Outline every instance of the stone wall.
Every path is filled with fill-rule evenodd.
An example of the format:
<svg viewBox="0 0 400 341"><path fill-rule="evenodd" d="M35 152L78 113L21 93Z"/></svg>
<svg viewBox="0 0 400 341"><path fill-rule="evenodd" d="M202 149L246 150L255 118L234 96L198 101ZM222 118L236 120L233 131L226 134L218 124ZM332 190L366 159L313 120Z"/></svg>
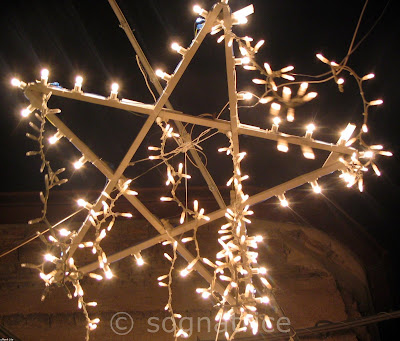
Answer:
<svg viewBox="0 0 400 341"><path fill-rule="evenodd" d="M264 220L256 220L249 227L250 234L261 234L266 238L259 250L259 262L267 267L277 301L289 319L291 326L296 329L314 326L319 320L336 322L359 316L359 309L366 306L368 287L363 269L353 254L341 244L320 231L293 224L272 222ZM171 326L163 309L167 300L167 289L158 287L156 278L166 273L169 262L162 255L171 248L158 245L142 252L146 264L139 268L131 256L111 265L115 276L112 280L99 282L89 279L82 280L87 301L96 300L99 306L90 308L93 317L98 317L102 320L97 330L91 334L91 340L173 340L171 333L162 332L163 326L168 330ZM85 340L85 321L74 299L69 300L62 288L55 288L44 302L39 301L44 287L36 271L19 267L21 263L39 261L45 252L39 239L0 259L0 299L1 305L0 322L22 340ZM186 317L183 327L192 331L189 340L215 340L214 321L215 310L211 301L204 300L195 293L195 288L208 285L196 272L182 279L177 272L174 277L174 310ZM103 245L109 254L137 243L156 235L154 228L141 218L128 221L119 221ZM10 249L43 227L24 224L1 224L0 228L1 244L0 252ZM218 224L214 223L199 228L198 235L203 256L213 259L218 248L216 241ZM110 325L113 315L119 312L127 312L134 321L133 330L125 336L115 334ZM94 260L91 254L79 250L75 257L78 265L84 265ZM327 340L357 340L355 332L346 332L342 334L327 336ZM369 340L366 330L357 331L362 340ZM175 269L182 269L186 262L180 258ZM127 325L128 320L119 320L122 333ZM71 224L69 228L77 228L77 223ZM198 333L198 321L202 327ZM277 330L276 319L273 329ZM207 318L211 321L208 329ZM307 340L322 339L318 337Z"/></svg>

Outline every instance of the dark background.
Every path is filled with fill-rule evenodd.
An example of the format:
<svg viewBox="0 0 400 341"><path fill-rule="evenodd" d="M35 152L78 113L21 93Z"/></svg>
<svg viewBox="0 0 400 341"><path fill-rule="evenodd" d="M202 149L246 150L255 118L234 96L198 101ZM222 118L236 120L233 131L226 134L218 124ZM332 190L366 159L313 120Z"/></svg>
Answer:
<svg viewBox="0 0 400 341"><path fill-rule="evenodd" d="M10 79L15 76L28 83L40 77L40 70L46 66L50 71L50 82L57 81L65 88L72 88L76 74L84 76L84 91L108 96L111 83L117 81L120 85L119 97L153 103L135 60L135 54L107 1L15 1L2 4L1 16L0 89L1 93L0 120L0 135L2 159L0 192L39 191L42 187L42 175L38 172L39 162L25 156L33 142L23 137L28 129L27 120L22 120L19 111L29 104L21 92L10 86ZM393 2L373 0L368 3L356 42L366 35L382 14L376 26L351 57L348 64L359 74L375 73L376 77L365 85L368 100L383 98L384 104L378 108L371 108L368 143L383 145L395 155L391 158L380 158L377 163L383 173L380 179L370 172L365 176L365 193L360 193L355 189L347 189L335 174L320 180L325 195L319 199L323 206L315 206L315 196L304 186L287 194L293 210L282 214L283 219L295 218L319 228L333 215L340 218L346 228L353 229L353 235L371 235L378 244L371 253L378 259L367 266L370 276L375 276L373 290L376 311L399 310L399 267L397 214L399 195L399 130L397 89L399 50L398 44L399 26ZM329 3L314 0L298 1L233 0L229 2L234 11L253 2L256 13L249 18L249 23L235 30L238 35L249 35L256 40L265 39L266 43L258 55L258 62L268 61L274 70L293 64L297 73L315 75L329 70L314 57L319 52L339 63L346 54L364 2L358 0ZM160 68L171 74L181 57L170 49L171 42L176 41L187 47L193 38L194 17L191 1L150 1L119 1L120 6L154 69ZM49 106L61 108L60 118L101 157L116 167L144 121L141 117L122 111L52 98ZM189 114L218 113L227 101L223 45L216 44L216 37L207 37L171 98L172 106ZM334 83L310 87L320 93L317 99L300 109L293 124L282 124L281 131L302 135L306 124L312 121L318 126L314 138L335 143L347 122L361 123L362 105L351 77L345 74L345 94L339 93ZM277 152L274 143L241 137L241 147L250 154L242 165L252 179L247 183L264 189L316 168L322 164L327 154L319 152L315 161L304 160L299 149L293 146L287 155ZM89 164L80 172L73 172L72 163L81 155L64 139L48 151L48 157L58 165L66 166L70 180L65 189L100 189L106 180ZM222 135L204 142L210 172L221 186L230 176L230 160L215 151L227 142ZM259 106L253 109L243 108L240 112L241 122L270 128L270 118L265 107ZM164 181L163 171L158 168L135 181L135 187L160 187ZM250 90L260 94L263 90L250 82L256 74L238 70L238 90ZM147 146L159 143L159 127L153 127L136 156L136 160L148 157ZM155 164L146 161L128 169L127 176L136 177ZM383 339L389 339L396 326L394 321L380 324ZM195 169L191 169L192 185L205 185ZM213 1L204 1L200 4L207 9L211 8ZM316 207L326 209L317 215Z"/></svg>

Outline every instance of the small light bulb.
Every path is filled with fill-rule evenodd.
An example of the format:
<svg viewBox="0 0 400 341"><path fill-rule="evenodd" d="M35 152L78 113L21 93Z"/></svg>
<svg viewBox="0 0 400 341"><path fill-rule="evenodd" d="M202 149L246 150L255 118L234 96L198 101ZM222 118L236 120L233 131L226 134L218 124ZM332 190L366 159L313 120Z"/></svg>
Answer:
<svg viewBox="0 0 400 341"><path fill-rule="evenodd" d="M294 68L294 66L288 66L283 68L279 71L283 73L284 73L292 71Z"/></svg>
<svg viewBox="0 0 400 341"><path fill-rule="evenodd" d="M316 128L314 124L312 123L311 123L307 125L306 130L307 128L305 137L307 138L311 138L313 133Z"/></svg>
<svg viewBox="0 0 400 341"><path fill-rule="evenodd" d="M116 83L112 83L111 88L111 92L109 98L109 99L114 100L118 100L118 95L119 85Z"/></svg>
<svg viewBox="0 0 400 341"><path fill-rule="evenodd" d="M179 44L175 42L171 44L171 48L175 51L182 55L184 55L187 51L188 50L184 48L179 45Z"/></svg>
<svg viewBox="0 0 400 341"><path fill-rule="evenodd" d="M278 194L278 199L279 199L282 206L284 207L288 207L289 205L289 204L284 194L280 194L279 196Z"/></svg>
<svg viewBox="0 0 400 341"><path fill-rule="evenodd" d="M263 237L261 235L257 235L256 237L255 235L255 241L258 242L262 242L263 241Z"/></svg>
<svg viewBox="0 0 400 341"><path fill-rule="evenodd" d="M169 81L171 79L171 75L169 75L161 70L159 69L157 69L155 73L158 77L166 81Z"/></svg>
<svg viewBox="0 0 400 341"><path fill-rule="evenodd" d="M288 102L290 100L291 96L291 89L288 87L283 87L282 96L283 94L283 101Z"/></svg>
<svg viewBox="0 0 400 341"><path fill-rule="evenodd" d="M292 108L289 107L287 111L287 121L289 122L293 122L295 118L294 112L295 114L295 110L296 109Z"/></svg>
<svg viewBox="0 0 400 341"><path fill-rule="evenodd" d="M246 57L239 58L235 58L235 65L244 65L249 64L251 60L250 59L247 55Z"/></svg>
<svg viewBox="0 0 400 341"><path fill-rule="evenodd" d="M203 17L206 17L208 13L206 10L202 9L199 5L196 5L193 7L193 11L197 14Z"/></svg>
<svg viewBox="0 0 400 341"><path fill-rule="evenodd" d="M318 185L317 181L313 181L309 184L311 184L312 188L315 193L321 193L321 191L322 191L320 186Z"/></svg>
<svg viewBox="0 0 400 341"><path fill-rule="evenodd" d="M14 77L11 81L11 85L15 87L20 87L21 83L21 81L15 78Z"/></svg>
<svg viewBox="0 0 400 341"><path fill-rule="evenodd" d="M371 144L370 149L377 150L382 150L383 148L383 146L381 145L372 145Z"/></svg>
<svg viewBox="0 0 400 341"><path fill-rule="evenodd" d="M200 14L201 10L202 10L200 6L198 5L194 5L193 10L196 14Z"/></svg>
<svg viewBox="0 0 400 341"><path fill-rule="evenodd" d="M260 79L252 79L252 82L256 84L266 84L267 82L266 80Z"/></svg>
<svg viewBox="0 0 400 341"><path fill-rule="evenodd" d="M136 262L138 266L142 266L144 265L144 261L140 253L136 253L135 255L134 253L134 256L136 260Z"/></svg>
<svg viewBox="0 0 400 341"><path fill-rule="evenodd" d="M263 275L265 275L267 273L267 269L264 267L262 267L258 269L258 272Z"/></svg>
<svg viewBox="0 0 400 341"><path fill-rule="evenodd" d="M81 89L83 82L83 77L78 75L75 79L74 91L76 92L80 92L82 91Z"/></svg>
<svg viewBox="0 0 400 341"><path fill-rule="evenodd" d="M21 112L21 116L25 118L29 116L31 112L28 108L24 108L26 109L22 109Z"/></svg>
<svg viewBox="0 0 400 341"><path fill-rule="evenodd" d="M274 115L274 116L278 115L281 108L281 105L275 102L274 101L271 105L270 110L270 114Z"/></svg>
<svg viewBox="0 0 400 341"><path fill-rule="evenodd" d="M380 100L376 100L369 102L369 105L372 106L381 105L383 102L383 100L379 99Z"/></svg>
<svg viewBox="0 0 400 341"><path fill-rule="evenodd" d="M75 84L81 86L83 82L83 77L81 76L77 76L75 79Z"/></svg>
<svg viewBox="0 0 400 341"><path fill-rule="evenodd" d="M300 85L297 95L300 97L304 96L308 88L308 83L306 82L304 82Z"/></svg>
<svg viewBox="0 0 400 341"><path fill-rule="evenodd" d="M113 278L113 272L112 274L111 270L109 270L105 272L105 275L107 279L109 279Z"/></svg>
<svg viewBox="0 0 400 341"><path fill-rule="evenodd" d="M60 235L65 237L70 235L71 233L71 232L64 228L60 230L59 229L59 233Z"/></svg>
<svg viewBox="0 0 400 341"><path fill-rule="evenodd" d="M368 80L373 78L376 76L372 73L370 74L368 74L362 77L361 80L362 81Z"/></svg>
<svg viewBox="0 0 400 341"><path fill-rule="evenodd" d="M303 156L308 159L315 159L315 155L313 151L310 147L306 146L301 146L302 152L303 152Z"/></svg>
<svg viewBox="0 0 400 341"><path fill-rule="evenodd" d="M243 93L238 93L237 96L237 100L248 100L252 99L253 95L252 93L248 92L241 92Z"/></svg>
<svg viewBox="0 0 400 341"><path fill-rule="evenodd" d="M372 158L374 155L375 154L371 151L367 151L364 153L364 157L368 158Z"/></svg>
<svg viewBox="0 0 400 341"><path fill-rule="evenodd" d="M271 130L272 132L277 133L279 128L279 125L281 121L280 117L276 116L273 120L273 124Z"/></svg>
<svg viewBox="0 0 400 341"><path fill-rule="evenodd" d="M50 144L54 144L58 142L63 136L61 132L58 131L57 133L49 138L49 142Z"/></svg>
<svg viewBox="0 0 400 341"><path fill-rule="evenodd" d="M246 100L250 100L253 96L252 93L248 92L247 92L243 94L243 98Z"/></svg>
<svg viewBox="0 0 400 341"><path fill-rule="evenodd" d="M49 70L47 69L42 69L41 72L41 82L46 85L48 80L49 72Z"/></svg>
<svg viewBox="0 0 400 341"><path fill-rule="evenodd" d="M111 91L115 93L117 93L119 89L119 85L117 83L113 83L111 86Z"/></svg>
<svg viewBox="0 0 400 341"><path fill-rule="evenodd" d="M274 124L279 125L281 122L280 116L279 118L278 116L274 118L273 121Z"/></svg>
<svg viewBox="0 0 400 341"><path fill-rule="evenodd" d="M264 104L271 102L273 99L273 97L271 96L267 97L264 97L260 98L259 103Z"/></svg>
<svg viewBox="0 0 400 341"><path fill-rule="evenodd" d="M51 144L55 144L58 140L55 136L53 136L49 138L49 143Z"/></svg>
<svg viewBox="0 0 400 341"><path fill-rule="evenodd" d="M321 54L318 54L315 56L323 62L327 64L330 64L329 60L326 58Z"/></svg>
<svg viewBox="0 0 400 341"><path fill-rule="evenodd" d="M81 198L77 200L77 204L82 207L86 207L88 204L88 202Z"/></svg>
<svg viewBox="0 0 400 341"><path fill-rule="evenodd" d="M75 169L79 169L82 168L82 167L86 162L87 161L83 155L80 159L73 164Z"/></svg>
<svg viewBox="0 0 400 341"><path fill-rule="evenodd" d="M56 258L56 257L50 254L46 254L44 257L46 261L48 261L53 262Z"/></svg>
<svg viewBox="0 0 400 341"><path fill-rule="evenodd" d="M356 127L356 126L352 124L348 124L346 128L341 132L341 136L339 142L339 143L343 144L349 140L353 133Z"/></svg>
<svg viewBox="0 0 400 341"><path fill-rule="evenodd" d="M278 140L277 149L279 151L287 153L289 149L288 144L285 140Z"/></svg>
<svg viewBox="0 0 400 341"><path fill-rule="evenodd" d="M307 131L313 132L316 128L314 124L313 123L309 123L311 124L308 124L306 128L307 128Z"/></svg>
<svg viewBox="0 0 400 341"><path fill-rule="evenodd" d="M303 100L306 101L306 102L311 100L317 97L318 93L317 95L317 92L311 92L309 93L303 97Z"/></svg>

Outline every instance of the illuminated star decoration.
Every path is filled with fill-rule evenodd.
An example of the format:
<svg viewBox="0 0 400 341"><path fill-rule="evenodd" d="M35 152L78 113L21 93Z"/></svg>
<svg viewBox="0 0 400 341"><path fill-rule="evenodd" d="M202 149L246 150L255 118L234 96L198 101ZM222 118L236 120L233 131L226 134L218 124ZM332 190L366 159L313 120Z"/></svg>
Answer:
<svg viewBox="0 0 400 341"><path fill-rule="evenodd" d="M131 218L132 214L115 212L115 203L123 195L160 234L162 244L172 246L172 252L165 252L164 256L171 264L169 271L157 279L160 286L168 289L168 301L164 309L170 312L175 330L175 338L189 336L184 330L177 328L176 319L183 317L173 311L172 292L172 272L179 253L189 264L179 271L183 277L196 270L209 283L208 287L195 290L205 299L212 298L218 308L214 319L220 323L235 318L235 328L225 332L226 340L233 340L238 333L252 332L255 336L260 331L259 320L270 328L271 305L277 307L265 267L258 265L257 245L263 242L263 236L249 236L246 226L252 222L249 218L254 212L249 207L275 196L283 207L289 207L287 192L308 182L315 193L322 192L318 179L338 170L349 188L358 183L359 190L363 191L363 174L372 168L378 177L381 173L376 164L378 155L391 156L381 145L367 145L364 138L368 131L368 111L370 107L382 104L381 100L368 101L362 91L364 121L358 133L354 124L350 124L343 130L337 143L331 144L314 139L315 126L312 122L306 126L305 136L288 135L280 131L283 118L289 123L295 121L295 108L316 98L318 93L309 90L311 82L304 81L294 83L293 66L287 66L274 70L269 63L258 64L255 57L265 41L254 43L251 37L239 37L232 30L234 26L247 23L247 17L255 11L252 5L232 13L227 0L216 3L210 13L196 4L194 11L199 17L195 24L195 37L187 48L175 43L170 47L181 56L181 61L171 74L161 70L153 70L134 39L132 43L147 74L157 76L166 84L155 83L159 97L153 105L118 97L119 86L115 83L111 85L111 92L107 97L83 92L83 76L77 76L72 90L60 87L58 83L49 83L49 70L42 70L40 81L26 83L14 78L10 83L23 90L30 103L20 114L25 118L33 117L29 124L33 132L26 135L37 144L37 149L27 152L28 156L39 156L42 161L41 170L44 174L46 189L39 194L43 205L43 215L29 223L44 222L50 230L47 236L40 235L48 250L41 265L22 264L37 270L46 287L43 300L52 285L64 286L69 298L76 297L79 309L83 310L87 323L87 340L90 331L96 329L100 320L89 316L89 309L98 303L84 301L84 291L80 283L84 275L96 280L113 278L112 262L133 255L139 267L146 263L141 254L141 250L160 243L160 236L122 250L116 255L107 256L101 245L112 229L118 217ZM113 170L64 124L57 115L61 110L48 108L48 101L52 95L140 113L148 117L117 169ZM216 35L222 33L217 39L218 44L224 42L225 50L230 120L204 118L174 111L168 100L207 34ZM44 149L65 137L83 154L72 166L81 171L89 161L108 179L107 185L95 202L90 203L80 198L77 203L88 214L76 232L58 228L58 224L52 225L47 219L47 206L51 189L68 181L60 177L66 169L52 170ZM305 159L315 159L314 149L329 151L329 156L322 167L252 196L245 193L244 183L250 176L242 173L241 165L247 154L240 150L239 135L246 135L276 142L278 151L287 153L291 145L299 145ZM160 146L149 146L149 160L157 160L166 166L166 184L169 194L160 198L166 205L175 204L182 210L175 226L154 216L138 198L138 193L131 188L133 181L122 176L153 124L157 124L161 131ZM204 153L201 144L214 130L227 136L227 145L217 149L232 159L232 175L226 184L231 190L231 202L226 204L198 154ZM220 209L207 214L196 199L190 206L176 193L178 188L191 179L183 163L176 165L171 161L172 157L189 152L211 189ZM196 234L198 228L220 218L226 219L218 231L220 249L214 261L201 256ZM268 105L268 111L272 118L271 130L240 123L238 105L239 101L255 101L255 106ZM354 77L361 91L363 82L373 78L372 74L360 77L343 62L338 64L317 53L317 58L327 65L339 91L343 91L344 78L339 76L347 73ZM265 88L261 95L236 90L236 68L260 73L252 82ZM77 247L92 253L97 257L97 262L77 267L74 257ZM207 128L195 138L189 137L183 123ZM130 39L133 34L115 2L111 1L123 28ZM46 142L44 134L47 121L58 131ZM196 255L187 250L184 243L195 243ZM173 140L177 146L171 150L167 149L167 140ZM94 239L87 238L88 229L94 230ZM181 236L192 230L192 235Z"/></svg>

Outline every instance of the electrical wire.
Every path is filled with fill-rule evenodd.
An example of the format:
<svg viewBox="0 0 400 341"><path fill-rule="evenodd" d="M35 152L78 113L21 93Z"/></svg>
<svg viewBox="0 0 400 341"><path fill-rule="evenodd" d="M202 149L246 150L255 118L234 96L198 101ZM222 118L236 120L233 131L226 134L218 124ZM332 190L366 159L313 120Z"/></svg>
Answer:
<svg viewBox="0 0 400 341"><path fill-rule="evenodd" d="M148 81L148 79L144 69L143 70L143 66L141 64L140 59L138 55L136 55L136 61L139 68L142 74L145 81L147 87L153 98L154 102L156 102L156 97L153 92Z"/></svg>
<svg viewBox="0 0 400 341"><path fill-rule="evenodd" d="M25 241L13 248L1 254L0 253L0 258L1 258L9 254L27 244L31 242L42 235L46 233L51 229L49 228L47 228L47 229L41 232L37 233L33 236L29 238ZM83 208L81 208L63 219L51 227L54 228L73 217L74 216L83 210Z"/></svg>

